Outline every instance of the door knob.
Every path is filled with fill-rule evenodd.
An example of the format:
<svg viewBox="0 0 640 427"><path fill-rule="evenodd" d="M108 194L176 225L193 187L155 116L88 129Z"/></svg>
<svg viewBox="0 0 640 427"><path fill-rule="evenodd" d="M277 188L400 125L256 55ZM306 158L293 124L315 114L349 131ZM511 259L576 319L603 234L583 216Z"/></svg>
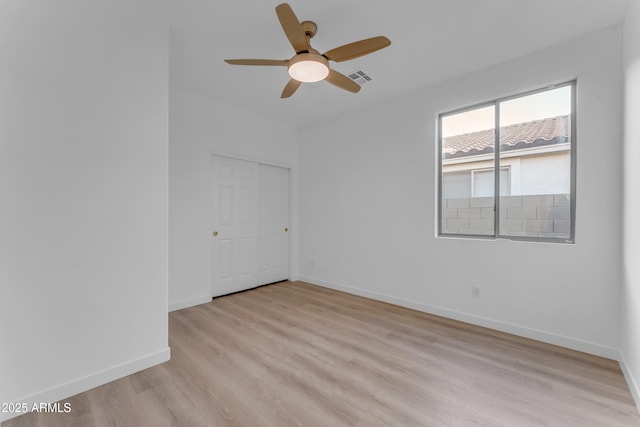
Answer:
<svg viewBox="0 0 640 427"><path fill-rule="evenodd" d="M285 228L284 231L287 232L288 232L288 228Z"/></svg>
<svg viewBox="0 0 640 427"><path fill-rule="evenodd" d="M218 236L218 231L214 231L213 234L214 238L216 236Z"/></svg>

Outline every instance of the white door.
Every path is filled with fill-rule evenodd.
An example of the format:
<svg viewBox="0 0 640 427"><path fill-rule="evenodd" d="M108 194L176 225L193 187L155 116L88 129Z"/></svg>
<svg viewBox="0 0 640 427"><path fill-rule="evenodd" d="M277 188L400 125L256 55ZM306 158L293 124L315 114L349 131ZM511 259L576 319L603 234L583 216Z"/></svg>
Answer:
<svg viewBox="0 0 640 427"><path fill-rule="evenodd" d="M216 295L235 292L253 287L257 281L257 272L254 267L256 260L257 206L255 202L258 167L255 163L222 157L213 156L213 213L212 251L214 272L213 283L213 289Z"/></svg>
<svg viewBox="0 0 640 427"><path fill-rule="evenodd" d="M212 297L243 290L288 278L288 216L289 208L288 169L264 165L252 162L217 156L213 156L212 165L213 176L212 219Z"/></svg>
<svg viewBox="0 0 640 427"><path fill-rule="evenodd" d="M265 284L288 279L288 264L289 256L288 252L289 194L289 169L259 164L258 201L258 284Z"/></svg>

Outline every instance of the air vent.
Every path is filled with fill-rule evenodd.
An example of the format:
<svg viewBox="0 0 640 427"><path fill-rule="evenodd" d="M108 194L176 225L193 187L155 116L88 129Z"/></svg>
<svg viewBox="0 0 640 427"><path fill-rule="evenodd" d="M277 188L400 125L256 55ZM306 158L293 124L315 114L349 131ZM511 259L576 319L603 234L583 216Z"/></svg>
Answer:
<svg viewBox="0 0 640 427"><path fill-rule="evenodd" d="M348 74L349 77L357 83L361 85L371 81L372 80L370 76L366 74L367 73L361 70L359 70Z"/></svg>

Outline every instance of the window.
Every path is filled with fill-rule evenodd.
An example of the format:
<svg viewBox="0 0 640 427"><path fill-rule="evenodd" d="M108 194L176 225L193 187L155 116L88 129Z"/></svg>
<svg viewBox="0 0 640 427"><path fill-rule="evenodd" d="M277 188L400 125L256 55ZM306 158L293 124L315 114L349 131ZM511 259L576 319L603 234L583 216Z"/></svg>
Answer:
<svg viewBox="0 0 640 427"><path fill-rule="evenodd" d="M575 81L439 115L439 236L479 236L542 241L573 242L575 234Z"/></svg>

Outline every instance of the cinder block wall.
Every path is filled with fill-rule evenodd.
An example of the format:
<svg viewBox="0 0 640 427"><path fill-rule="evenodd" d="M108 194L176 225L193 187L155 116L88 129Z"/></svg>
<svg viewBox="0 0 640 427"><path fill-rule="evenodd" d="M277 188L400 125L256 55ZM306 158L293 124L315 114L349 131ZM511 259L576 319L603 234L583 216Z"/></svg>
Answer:
<svg viewBox="0 0 640 427"><path fill-rule="evenodd" d="M568 194L551 194L547 195L511 196L500 197L501 235L539 237L568 238L570 233L570 200ZM494 235L494 199L490 197L477 197L475 198L459 198L443 200L443 234Z"/></svg>

